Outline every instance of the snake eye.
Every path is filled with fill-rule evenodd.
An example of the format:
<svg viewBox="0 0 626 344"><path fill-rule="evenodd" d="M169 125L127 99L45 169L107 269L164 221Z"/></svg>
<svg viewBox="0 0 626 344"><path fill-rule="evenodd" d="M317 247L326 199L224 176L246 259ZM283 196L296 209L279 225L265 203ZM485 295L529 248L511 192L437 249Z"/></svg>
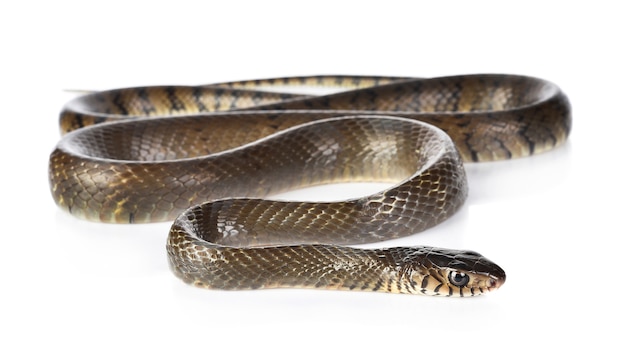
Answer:
<svg viewBox="0 0 626 344"><path fill-rule="evenodd" d="M451 271L449 274L448 278L451 284L452 284L457 287L461 288L466 286L469 282L470 278L467 274L461 272L455 271Z"/></svg>

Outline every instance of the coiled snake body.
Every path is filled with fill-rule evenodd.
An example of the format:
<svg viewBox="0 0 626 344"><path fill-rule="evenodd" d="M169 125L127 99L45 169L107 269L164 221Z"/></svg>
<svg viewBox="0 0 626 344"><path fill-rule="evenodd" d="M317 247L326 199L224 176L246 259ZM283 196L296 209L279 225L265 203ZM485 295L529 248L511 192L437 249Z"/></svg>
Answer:
<svg viewBox="0 0 626 344"><path fill-rule="evenodd" d="M373 242L412 234L433 226L451 216L463 203L468 192L462 161L478 162L527 156L554 148L565 141L571 126L570 105L565 95L551 82L528 77L505 75L470 75L428 79L328 76L257 80L192 87L179 86L130 88L87 94L68 103L61 113L61 129L66 134L51 155L49 171L52 194L58 206L79 217L102 222L148 222L175 219L166 244L170 265L177 276L194 285L222 289L244 289L291 287L362 290L453 296L474 296L497 288L506 280L504 270L477 253L421 246L374 249L339 246ZM338 202L311 203L262 200L265 196L300 187L346 181L390 181L396 185L370 196ZM331 86L349 89L323 96L266 92L259 88L283 85Z"/></svg>

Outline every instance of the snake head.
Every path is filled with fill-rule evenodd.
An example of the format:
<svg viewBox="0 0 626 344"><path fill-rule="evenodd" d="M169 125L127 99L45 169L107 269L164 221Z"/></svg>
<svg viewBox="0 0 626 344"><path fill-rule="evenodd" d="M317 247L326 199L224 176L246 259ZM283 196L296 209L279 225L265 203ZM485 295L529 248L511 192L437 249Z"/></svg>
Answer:
<svg viewBox="0 0 626 344"><path fill-rule="evenodd" d="M428 247L415 248L418 253L414 255L408 255L405 262L409 273L404 275L413 287L413 292L436 296L455 296L459 297L480 295L497 289L505 282L506 276L504 270L497 265L478 253L471 251L454 250Z"/></svg>

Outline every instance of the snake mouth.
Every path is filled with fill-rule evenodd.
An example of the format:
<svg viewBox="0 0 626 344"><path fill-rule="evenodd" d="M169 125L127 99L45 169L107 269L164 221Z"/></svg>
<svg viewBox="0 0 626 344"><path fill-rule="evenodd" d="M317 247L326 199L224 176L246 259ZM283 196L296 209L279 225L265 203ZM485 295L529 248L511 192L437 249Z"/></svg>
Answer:
<svg viewBox="0 0 626 344"><path fill-rule="evenodd" d="M491 277L487 282L487 288L489 292L495 291L496 290L500 288L504 283L506 279L506 275L503 275L499 277Z"/></svg>

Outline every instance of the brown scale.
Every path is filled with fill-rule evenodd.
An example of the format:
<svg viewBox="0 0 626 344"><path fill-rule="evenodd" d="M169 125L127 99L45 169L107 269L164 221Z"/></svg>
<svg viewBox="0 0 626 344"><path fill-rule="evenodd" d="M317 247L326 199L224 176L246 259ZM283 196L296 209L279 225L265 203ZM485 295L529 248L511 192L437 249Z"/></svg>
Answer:
<svg viewBox="0 0 626 344"><path fill-rule="evenodd" d="M451 296L475 296L498 288L505 280L504 270L477 253L427 247L394 248L369 250L340 246L367 243L408 235L430 228L455 214L468 194L462 161L486 161L522 157L552 149L565 141L571 126L571 110L566 96L553 84L536 78L502 75L473 75L428 79L340 76L323 76L257 80L199 86L165 86L133 88L92 93L69 102L61 114L61 131L66 134L50 156L50 186L57 205L82 219L107 222L148 222L174 220L166 246L172 270L185 281L205 288L236 289L291 287L379 291ZM393 187L360 199L329 203L279 202L260 199L269 195L308 186L349 181L396 183ZM267 92L267 88L284 86L335 87L344 91L322 96L311 96L296 87L296 93ZM105 122L113 122L76 131L72 130Z"/></svg>

